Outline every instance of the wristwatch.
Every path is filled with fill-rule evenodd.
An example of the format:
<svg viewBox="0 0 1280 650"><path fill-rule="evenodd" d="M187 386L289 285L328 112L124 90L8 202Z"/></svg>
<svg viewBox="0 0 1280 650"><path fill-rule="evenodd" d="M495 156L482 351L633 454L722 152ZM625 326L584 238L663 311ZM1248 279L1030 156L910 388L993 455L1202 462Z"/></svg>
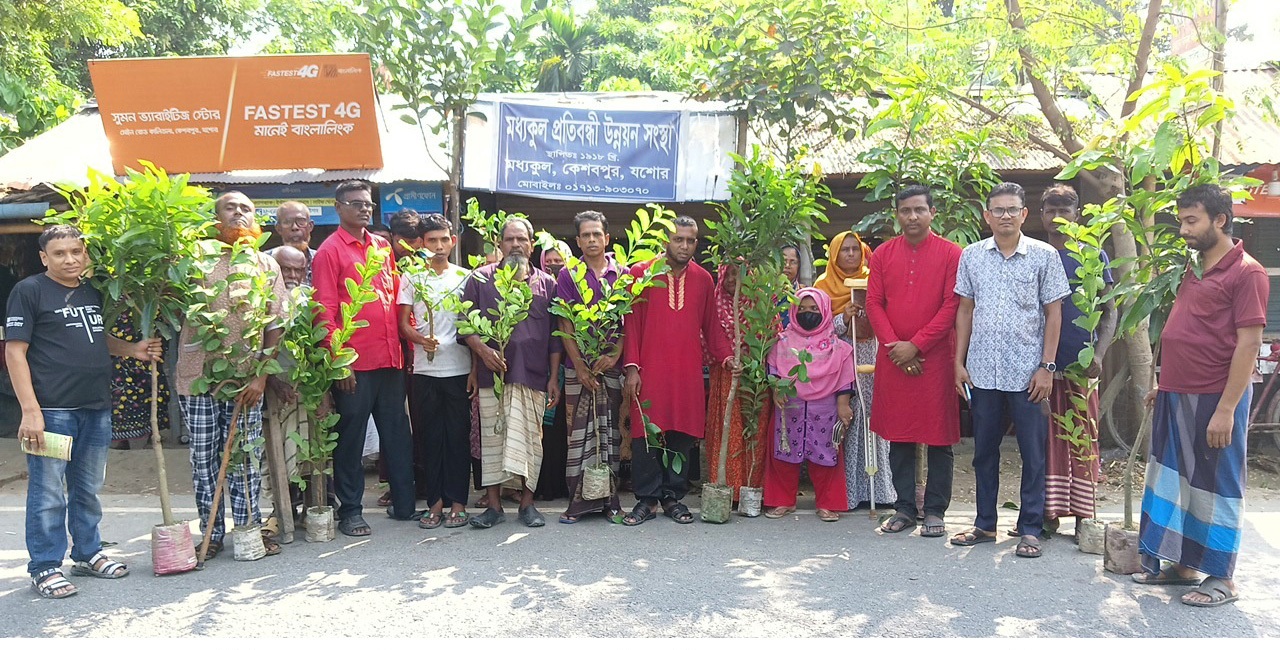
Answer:
<svg viewBox="0 0 1280 650"><path fill-rule="evenodd" d="M1051 361L1052 362L1043 362L1039 364L1039 368L1047 370L1051 373L1055 373L1058 369L1056 363Z"/></svg>

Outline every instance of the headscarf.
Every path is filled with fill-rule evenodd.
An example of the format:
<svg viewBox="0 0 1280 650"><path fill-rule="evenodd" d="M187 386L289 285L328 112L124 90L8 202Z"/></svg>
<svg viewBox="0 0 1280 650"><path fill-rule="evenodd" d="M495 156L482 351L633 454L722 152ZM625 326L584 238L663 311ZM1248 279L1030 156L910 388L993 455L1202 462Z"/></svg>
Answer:
<svg viewBox="0 0 1280 650"><path fill-rule="evenodd" d="M866 279L869 274L869 263L872 253L869 246L855 233L845 231L833 237L828 247L828 261L823 274L818 277L814 284L814 288L820 288L831 300L833 313L843 313L851 301L851 289L844 284L845 279ZM862 252L860 267L853 274L846 274L839 268L837 261L844 239L850 235L859 242Z"/></svg>
<svg viewBox="0 0 1280 650"><path fill-rule="evenodd" d="M803 288L797 294L797 302L790 307L790 324L782 332L769 354L769 362L782 377L789 377L788 373L799 364L797 350L806 350L813 358L807 364L808 382L795 381L795 388L799 398L807 401L827 397L855 381L856 371L852 357L853 351L852 346L835 335L831 300L824 291L815 288ZM800 300L808 296L817 303L822 319L818 327L811 331L802 330L796 319Z"/></svg>
<svg viewBox="0 0 1280 650"><path fill-rule="evenodd" d="M556 239L554 246L550 247L541 251L539 259L539 265L542 270L547 271L547 256L549 252L554 251L560 254L563 261L567 263L568 259L572 256L571 250L567 244L560 240Z"/></svg>

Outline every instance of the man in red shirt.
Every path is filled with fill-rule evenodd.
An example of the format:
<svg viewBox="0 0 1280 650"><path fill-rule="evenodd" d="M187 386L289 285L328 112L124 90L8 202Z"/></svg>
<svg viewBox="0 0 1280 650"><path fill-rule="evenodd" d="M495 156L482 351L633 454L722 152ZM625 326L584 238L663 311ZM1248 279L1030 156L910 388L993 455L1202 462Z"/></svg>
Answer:
<svg viewBox="0 0 1280 650"><path fill-rule="evenodd" d="M333 402L340 419L337 426L338 441L333 458L335 493L340 502L338 530L349 536L369 536L371 529L362 517L364 481L361 459L369 416L373 417L379 433L381 457L386 459L392 501L387 513L394 519L406 520L413 517L415 506L412 463L412 442L406 409L402 350L399 336L395 266L391 255L387 255L381 272L373 279L372 288L378 298L364 306L355 319L367 321L368 326L357 329L347 345L357 353L352 375L334 385ZM369 184L362 181L345 181L335 191L340 227L322 243L313 260L313 282L316 300L324 307L320 318L331 332L336 328L342 304L351 302L344 285L349 278L359 282L356 265L365 261L369 248L390 249L389 241L366 230L375 208Z"/></svg>
<svg viewBox="0 0 1280 650"><path fill-rule="evenodd" d="M1185 273L1162 335L1160 386L1146 398L1155 408L1142 509L1139 547L1144 571L1132 577L1139 584L1199 585L1181 597L1184 604L1197 607L1215 607L1235 601L1239 597L1232 579L1239 550L1244 515L1246 436L1251 390L1250 378L1265 324L1270 285L1265 269L1231 237L1233 215L1231 193L1213 184L1190 188L1177 199L1180 234L1198 254Z"/></svg>

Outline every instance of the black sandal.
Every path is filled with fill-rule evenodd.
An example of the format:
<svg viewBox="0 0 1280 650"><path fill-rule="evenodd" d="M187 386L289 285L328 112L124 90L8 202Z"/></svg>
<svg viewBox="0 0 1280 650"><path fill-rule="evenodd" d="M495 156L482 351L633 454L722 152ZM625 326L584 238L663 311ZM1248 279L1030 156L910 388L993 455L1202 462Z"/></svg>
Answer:
<svg viewBox="0 0 1280 650"><path fill-rule="evenodd" d="M691 524L694 520L693 515L685 505L673 499L673 503L663 505L663 510L664 514L674 521L681 524Z"/></svg>
<svg viewBox="0 0 1280 650"><path fill-rule="evenodd" d="M907 515L901 512L897 512L890 518L880 525L879 530L884 533L901 533L915 528L917 524L915 518Z"/></svg>
<svg viewBox="0 0 1280 650"><path fill-rule="evenodd" d="M622 524L629 526L637 526L649 520L656 518L656 515L653 510L653 505L648 504L643 501L638 501L629 514L622 517Z"/></svg>

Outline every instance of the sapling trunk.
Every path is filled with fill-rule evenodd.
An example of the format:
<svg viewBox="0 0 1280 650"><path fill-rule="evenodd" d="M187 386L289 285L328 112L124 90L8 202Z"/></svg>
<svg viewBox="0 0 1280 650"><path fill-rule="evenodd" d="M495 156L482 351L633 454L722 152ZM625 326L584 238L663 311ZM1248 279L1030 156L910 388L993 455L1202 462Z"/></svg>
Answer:
<svg viewBox="0 0 1280 650"><path fill-rule="evenodd" d="M435 339L434 320L434 310L429 301L424 301L425 310L425 314L427 321L429 338ZM435 351L426 351L426 354L428 362L433 362L435 357Z"/></svg>
<svg viewBox="0 0 1280 650"><path fill-rule="evenodd" d="M739 376L737 372L732 372L727 397L722 432L718 466L719 485L727 485L727 473L728 451L732 417L734 411L733 406L738 388ZM740 269L735 271L737 275L732 302L734 333L732 357L736 368L740 362L741 355L742 331L740 324L740 292L742 280L742 274Z"/></svg>
<svg viewBox="0 0 1280 650"><path fill-rule="evenodd" d="M151 386L150 421L152 433L151 440L157 463L157 470L163 522L166 527L175 524L172 511L170 496L167 483L166 463L158 425L158 383L159 383L157 362L153 359L150 363Z"/></svg>
<svg viewBox="0 0 1280 650"><path fill-rule="evenodd" d="M228 433L228 438L223 450L223 456L208 519L206 520L203 539L198 555L198 562L203 564L211 541L213 522L220 515L222 503L222 493L225 482L228 467L237 432L238 419L241 411L241 404L237 402L232 412Z"/></svg>

